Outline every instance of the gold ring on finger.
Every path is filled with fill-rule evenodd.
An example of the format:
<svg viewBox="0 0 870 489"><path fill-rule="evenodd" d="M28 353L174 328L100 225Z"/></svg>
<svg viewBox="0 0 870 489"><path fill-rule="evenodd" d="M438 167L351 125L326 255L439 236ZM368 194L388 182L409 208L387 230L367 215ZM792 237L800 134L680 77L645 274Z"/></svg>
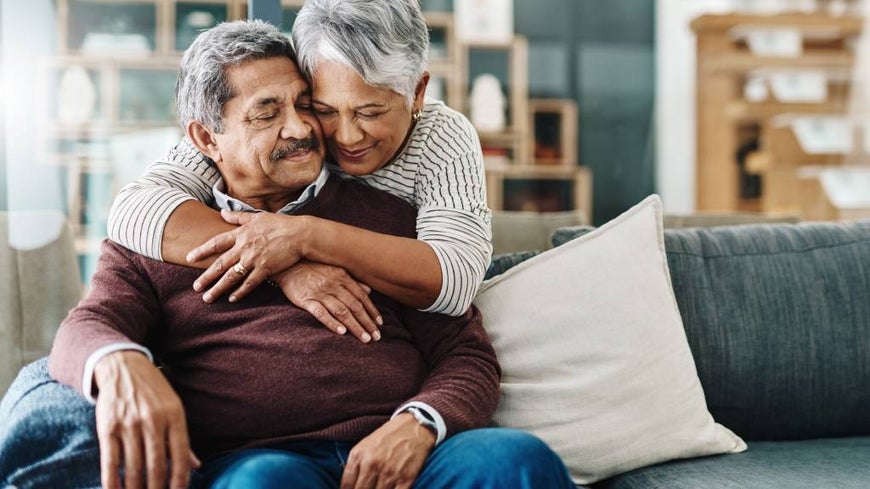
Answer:
<svg viewBox="0 0 870 489"><path fill-rule="evenodd" d="M237 273L242 276L245 276L248 272L248 270L240 263L242 262L239 262L234 265L233 270Z"/></svg>

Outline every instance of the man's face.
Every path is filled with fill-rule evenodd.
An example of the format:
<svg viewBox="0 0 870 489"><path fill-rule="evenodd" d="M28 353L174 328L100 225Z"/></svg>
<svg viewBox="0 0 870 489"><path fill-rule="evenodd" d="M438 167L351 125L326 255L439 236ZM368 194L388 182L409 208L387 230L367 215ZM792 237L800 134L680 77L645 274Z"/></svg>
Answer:
<svg viewBox="0 0 870 489"><path fill-rule="evenodd" d="M310 91L307 83L292 60L282 57L249 61L229 68L226 74L234 95L223 107L223 134L212 134L217 149L212 155L227 185L228 194L258 208L275 210L295 198L304 187L315 180L321 170L324 154L320 125L311 110Z"/></svg>

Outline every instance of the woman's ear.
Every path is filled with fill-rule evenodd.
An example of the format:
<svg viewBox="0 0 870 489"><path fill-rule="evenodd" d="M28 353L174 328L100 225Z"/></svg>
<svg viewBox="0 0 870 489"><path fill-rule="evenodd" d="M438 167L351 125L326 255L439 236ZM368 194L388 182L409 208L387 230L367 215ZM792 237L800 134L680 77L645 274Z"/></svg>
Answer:
<svg viewBox="0 0 870 489"><path fill-rule="evenodd" d="M200 151L215 162L221 161L220 149L212 131L208 129L205 125L198 121L192 121L187 124L186 131L187 136Z"/></svg>
<svg viewBox="0 0 870 489"><path fill-rule="evenodd" d="M428 71L425 71L422 75L420 80L417 85L415 89L415 94L414 101L412 105L412 112L423 109L425 94L429 79L430 79L430 75Z"/></svg>

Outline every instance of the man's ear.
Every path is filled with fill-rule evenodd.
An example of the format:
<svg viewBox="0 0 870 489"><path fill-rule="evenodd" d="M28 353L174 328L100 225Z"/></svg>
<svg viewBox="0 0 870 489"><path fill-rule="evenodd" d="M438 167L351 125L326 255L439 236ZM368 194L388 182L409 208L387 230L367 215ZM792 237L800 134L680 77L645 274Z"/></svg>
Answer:
<svg viewBox="0 0 870 489"><path fill-rule="evenodd" d="M220 149L212 131L198 121L191 121L187 124L186 133L188 137L199 150L215 162L221 161Z"/></svg>
<svg viewBox="0 0 870 489"><path fill-rule="evenodd" d="M417 110L421 110L424 104L424 99L427 85L430 78L430 73L427 71L422 74L422 75L420 80L417 85L415 89L415 93L414 102L412 106L412 112Z"/></svg>

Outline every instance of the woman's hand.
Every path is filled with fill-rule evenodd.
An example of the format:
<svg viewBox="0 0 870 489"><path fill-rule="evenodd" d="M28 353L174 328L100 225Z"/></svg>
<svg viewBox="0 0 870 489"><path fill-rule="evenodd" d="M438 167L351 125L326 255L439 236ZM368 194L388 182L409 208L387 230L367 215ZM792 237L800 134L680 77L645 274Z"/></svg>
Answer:
<svg viewBox="0 0 870 489"><path fill-rule="evenodd" d="M292 303L310 313L330 330L338 334L344 334L348 331L362 342L367 343L373 339L377 341L381 336L378 326L382 324L382 317L368 296L372 289L352 278L343 268L302 260L289 269L274 276L273 280Z"/></svg>
<svg viewBox="0 0 870 489"><path fill-rule="evenodd" d="M268 213L236 212L222 211L221 215L226 222L239 225L237 229L219 234L193 250L187 256L187 262L194 263L218 256L194 283L194 290L201 292L214 283L212 287L203 294L204 301L210 303L230 291L229 302L237 302L271 276L288 269L303 258L301 246L304 235L307 231L308 221L304 216L291 216Z"/></svg>

